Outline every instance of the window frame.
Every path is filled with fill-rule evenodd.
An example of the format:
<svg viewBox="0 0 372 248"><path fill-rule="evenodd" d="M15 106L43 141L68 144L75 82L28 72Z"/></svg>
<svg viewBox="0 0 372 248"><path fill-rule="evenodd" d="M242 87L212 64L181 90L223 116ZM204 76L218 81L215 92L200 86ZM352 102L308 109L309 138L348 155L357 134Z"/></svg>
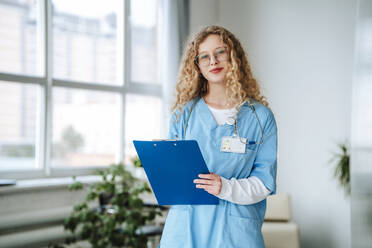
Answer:
<svg viewBox="0 0 372 248"><path fill-rule="evenodd" d="M72 89L93 90L101 92L113 92L119 94L121 98L120 107L120 141L115 161L116 163L124 161L125 155L125 116L126 94L132 94L159 97L163 103L163 85L154 83L132 82L131 79L130 51L131 47L130 18L130 4L131 0L124 0L123 7L117 16L118 26L118 34L117 38L118 50L118 60L117 65L119 78L117 80L124 83L121 85L111 85L81 81L75 81L53 78L53 31L52 0L39 0L38 2L40 13L40 24L37 28L40 33L41 49L42 76L32 76L23 74L19 74L0 72L0 81L5 81L11 83L40 85L41 94L40 119L36 121L41 124L37 128L35 144L35 161L40 169L24 170L8 170L0 172L0 178L28 179L37 178L60 177L85 175L89 175L98 169L103 168L107 168L107 165L90 167L62 168L52 168L51 157L52 135L52 112L53 104L52 93L54 88L59 87Z"/></svg>

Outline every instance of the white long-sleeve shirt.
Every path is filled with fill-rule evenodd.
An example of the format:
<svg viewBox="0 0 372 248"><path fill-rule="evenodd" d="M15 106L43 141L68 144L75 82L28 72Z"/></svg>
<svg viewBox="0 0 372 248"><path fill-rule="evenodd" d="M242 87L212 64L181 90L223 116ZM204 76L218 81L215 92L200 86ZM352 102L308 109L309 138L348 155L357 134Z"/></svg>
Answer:
<svg viewBox="0 0 372 248"><path fill-rule="evenodd" d="M265 186L259 178L253 176L246 178L242 179L238 179L234 178L228 179L221 177L222 185L220 193L216 196L221 199L229 201L233 203L245 205L252 204L259 202L266 198L271 192ZM236 112L235 108L227 109L219 109L213 108L208 105L208 106L218 125L222 125L226 123L229 119L234 116Z"/></svg>

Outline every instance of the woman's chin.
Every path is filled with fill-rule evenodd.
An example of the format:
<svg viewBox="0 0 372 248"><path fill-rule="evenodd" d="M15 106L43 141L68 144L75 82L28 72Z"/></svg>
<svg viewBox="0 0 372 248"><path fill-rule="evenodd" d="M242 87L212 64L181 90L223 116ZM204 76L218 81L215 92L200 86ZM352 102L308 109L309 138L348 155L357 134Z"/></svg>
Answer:
<svg viewBox="0 0 372 248"><path fill-rule="evenodd" d="M208 79L208 82L212 84L224 84L225 82L225 78L223 77L212 77Z"/></svg>

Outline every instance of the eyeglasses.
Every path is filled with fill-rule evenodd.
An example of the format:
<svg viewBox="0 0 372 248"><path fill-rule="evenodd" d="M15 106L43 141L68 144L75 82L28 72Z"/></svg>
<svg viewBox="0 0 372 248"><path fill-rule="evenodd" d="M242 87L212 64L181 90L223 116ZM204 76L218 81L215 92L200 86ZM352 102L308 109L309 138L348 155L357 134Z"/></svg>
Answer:
<svg viewBox="0 0 372 248"><path fill-rule="evenodd" d="M220 47L222 48L217 48L213 54L214 58L219 62L227 61L229 58L228 49L225 47ZM195 60L196 64L203 67L210 65L211 58L209 54L205 52L200 54L195 58Z"/></svg>

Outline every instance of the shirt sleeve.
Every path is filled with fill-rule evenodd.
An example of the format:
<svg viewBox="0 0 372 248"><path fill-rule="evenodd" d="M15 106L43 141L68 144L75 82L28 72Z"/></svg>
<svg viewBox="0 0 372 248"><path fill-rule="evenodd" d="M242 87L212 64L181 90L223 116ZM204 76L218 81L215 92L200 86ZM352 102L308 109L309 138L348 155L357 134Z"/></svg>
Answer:
<svg viewBox="0 0 372 248"><path fill-rule="evenodd" d="M259 145L256 156L254 161L252 170L249 176L252 177L254 176L260 179L269 191L271 191L271 195L276 193L276 185L277 163L277 127L275 119L271 111L269 111L268 118L267 116L266 121L263 125L263 143Z"/></svg>
<svg viewBox="0 0 372 248"><path fill-rule="evenodd" d="M179 115L179 112L174 112L173 112L170 119L169 124L169 128L168 139L182 139L183 130L181 129L183 128L182 121L178 119L177 118L176 113Z"/></svg>
<svg viewBox="0 0 372 248"><path fill-rule="evenodd" d="M253 204L259 202L263 200L271 193L260 180L259 178L255 177L250 177L242 179L238 179L232 178L231 180L221 177L222 184L221 193L216 196L221 199L229 201L233 203L245 205Z"/></svg>

